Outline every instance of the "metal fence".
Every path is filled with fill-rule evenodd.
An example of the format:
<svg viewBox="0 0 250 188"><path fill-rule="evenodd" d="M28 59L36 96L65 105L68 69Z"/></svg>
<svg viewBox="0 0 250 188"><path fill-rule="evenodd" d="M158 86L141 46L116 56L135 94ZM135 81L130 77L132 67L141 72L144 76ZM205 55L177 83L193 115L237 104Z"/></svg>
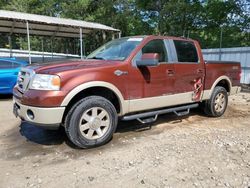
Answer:
<svg viewBox="0 0 250 188"><path fill-rule="evenodd" d="M242 70L241 83L244 84L250 84L250 47L239 47L235 48L230 48L212 49L206 49L202 50L204 57L205 60L213 60L232 61L239 61L241 64Z"/></svg>
<svg viewBox="0 0 250 188"><path fill-rule="evenodd" d="M30 54L32 63L41 63L46 62L57 61L65 59L76 58L80 58L80 56L78 55L69 54L59 53L43 52L35 51L31 51ZM29 51L27 50L12 50L4 48L0 48L0 58L3 57L14 57L17 59L23 60L29 62Z"/></svg>

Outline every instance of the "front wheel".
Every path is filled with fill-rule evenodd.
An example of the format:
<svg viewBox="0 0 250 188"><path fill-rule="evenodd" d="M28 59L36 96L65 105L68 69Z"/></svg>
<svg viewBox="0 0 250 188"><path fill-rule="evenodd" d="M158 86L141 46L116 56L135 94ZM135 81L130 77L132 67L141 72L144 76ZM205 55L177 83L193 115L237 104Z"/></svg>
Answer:
<svg viewBox="0 0 250 188"><path fill-rule="evenodd" d="M76 103L69 112L66 118L66 122L65 127L66 133L72 143L81 148L89 148L98 146L102 145L106 143L111 139L114 132L117 126L118 118L116 110L112 103L106 99L102 97L96 96L91 96L83 99Z"/></svg>
<svg viewBox="0 0 250 188"><path fill-rule="evenodd" d="M217 86L214 90L211 97L208 101L205 102L205 106L204 110L207 115L210 116L215 117L219 117L223 115L226 110L228 103L228 95L226 89L224 87Z"/></svg>

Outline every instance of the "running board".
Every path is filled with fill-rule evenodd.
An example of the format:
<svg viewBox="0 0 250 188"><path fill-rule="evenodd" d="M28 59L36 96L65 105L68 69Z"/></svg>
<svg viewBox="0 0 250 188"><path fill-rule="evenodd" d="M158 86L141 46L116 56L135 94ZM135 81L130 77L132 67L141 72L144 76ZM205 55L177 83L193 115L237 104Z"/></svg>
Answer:
<svg viewBox="0 0 250 188"><path fill-rule="evenodd" d="M180 116L184 116L189 114L190 110L190 108L189 108L185 111L180 112L174 111L174 112L176 115L180 117Z"/></svg>
<svg viewBox="0 0 250 188"><path fill-rule="evenodd" d="M183 116L189 114L191 108L196 108L200 105L197 103L195 104L187 105L178 107L170 108L159 110L148 112L146 112L138 114L128 115L129 116L125 116L120 120L127 121L134 120L136 119L142 123L150 123L156 121L157 117L162 114L170 113L174 112L177 116Z"/></svg>
<svg viewBox="0 0 250 188"><path fill-rule="evenodd" d="M155 117L144 118L146 119L137 118L137 120L143 124L145 124L152 123L156 121L158 117L158 115L153 116Z"/></svg>

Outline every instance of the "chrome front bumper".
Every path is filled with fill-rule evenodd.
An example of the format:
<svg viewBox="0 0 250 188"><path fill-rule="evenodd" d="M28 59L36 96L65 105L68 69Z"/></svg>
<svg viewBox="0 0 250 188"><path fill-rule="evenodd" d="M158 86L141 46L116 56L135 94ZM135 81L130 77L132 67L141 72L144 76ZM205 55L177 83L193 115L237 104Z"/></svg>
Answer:
<svg viewBox="0 0 250 188"><path fill-rule="evenodd" d="M39 126L45 127L53 129L59 127L62 122L63 116L65 109L65 107L60 107L46 108L36 107L24 105L20 103L14 98L13 97L14 104L13 108L13 112L16 117L20 117L22 120L35 124Z"/></svg>

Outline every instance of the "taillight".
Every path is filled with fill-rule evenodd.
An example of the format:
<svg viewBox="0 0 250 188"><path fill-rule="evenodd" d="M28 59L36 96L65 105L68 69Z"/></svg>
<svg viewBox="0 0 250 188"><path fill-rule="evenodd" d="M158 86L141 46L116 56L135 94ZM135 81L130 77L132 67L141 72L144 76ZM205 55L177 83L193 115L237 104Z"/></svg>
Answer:
<svg viewBox="0 0 250 188"><path fill-rule="evenodd" d="M241 80L242 73L241 68L238 75L238 79Z"/></svg>

